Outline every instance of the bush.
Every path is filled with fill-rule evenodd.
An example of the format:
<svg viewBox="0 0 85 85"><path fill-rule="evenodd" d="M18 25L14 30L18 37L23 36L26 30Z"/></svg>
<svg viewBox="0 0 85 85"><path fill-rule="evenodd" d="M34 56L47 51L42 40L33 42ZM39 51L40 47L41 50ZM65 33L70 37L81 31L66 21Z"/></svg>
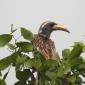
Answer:
<svg viewBox="0 0 85 85"><path fill-rule="evenodd" d="M82 83L84 83L80 75L84 77L85 77L85 62L81 55L85 50L85 45L81 42L75 42L72 48L72 50L68 49L64 49L62 52L62 56L61 60L59 55L56 60L52 60L50 59L46 60L43 55L38 52L33 50L32 42L31 42L33 38L33 33L28 30L22 27L21 30L21 35L24 39L24 41L20 41L14 37L14 33L16 30L11 29L11 33L9 34L4 34L0 35L0 47L8 46L8 47L12 53L8 56L0 60L0 76L2 76L2 71L9 67L9 69L7 73L0 79L0 85L6 85L6 84L5 80L11 68L11 67L15 67L16 77L18 80L18 82L14 82L16 83L13 85L82 85ZM30 56L29 55L30 52L34 54L33 58ZM15 40L15 43L12 43L13 39Z"/></svg>

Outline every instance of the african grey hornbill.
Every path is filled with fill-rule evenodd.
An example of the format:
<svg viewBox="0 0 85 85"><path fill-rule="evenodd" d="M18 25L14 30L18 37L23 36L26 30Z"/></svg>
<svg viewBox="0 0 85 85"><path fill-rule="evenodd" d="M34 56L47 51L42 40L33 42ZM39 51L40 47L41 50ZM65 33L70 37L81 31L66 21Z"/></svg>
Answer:
<svg viewBox="0 0 85 85"><path fill-rule="evenodd" d="M69 30L66 29L63 25L55 23L56 22L47 21L45 22L41 25L39 31L38 30L38 34L35 35L33 41L33 45L36 50L37 48L37 52L38 51L43 55L45 55L43 56L47 59L51 59L55 60L57 55L56 52L55 46L54 43L50 38L50 36L53 31L60 30L70 33Z"/></svg>

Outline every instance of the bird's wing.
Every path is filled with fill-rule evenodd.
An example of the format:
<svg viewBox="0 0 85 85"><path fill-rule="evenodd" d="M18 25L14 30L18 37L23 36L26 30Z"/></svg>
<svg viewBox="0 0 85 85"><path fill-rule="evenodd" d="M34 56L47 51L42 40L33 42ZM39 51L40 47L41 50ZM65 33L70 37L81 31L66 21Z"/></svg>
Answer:
<svg viewBox="0 0 85 85"><path fill-rule="evenodd" d="M35 35L34 38L33 43L34 49L35 49L41 53L42 54L43 54L46 59L54 59L55 61L56 57L56 51L54 43L51 39L42 39L44 38L37 36L39 35Z"/></svg>
<svg viewBox="0 0 85 85"><path fill-rule="evenodd" d="M56 54L57 56L55 46L54 42L50 39L49 38L45 44L45 50L47 50L47 53L48 59L52 59L55 60L56 58Z"/></svg>

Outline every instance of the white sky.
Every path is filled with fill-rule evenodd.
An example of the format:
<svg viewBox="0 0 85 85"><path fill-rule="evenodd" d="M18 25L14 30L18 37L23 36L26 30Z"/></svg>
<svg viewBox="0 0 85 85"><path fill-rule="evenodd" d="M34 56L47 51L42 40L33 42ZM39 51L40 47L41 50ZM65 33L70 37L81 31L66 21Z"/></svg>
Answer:
<svg viewBox="0 0 85 85"><path fill-rule="evenodd" d="M63 32L56 32L52 33L52 38L55 42L56 44L56 48L60 54L61 52L61 50L72 45L73 42L77 40L78 41L85 41L85 36L84 38L85 32L85 0L0 0L0 34L7 33L11 32L10 31L10 25L13 24L15 25L13 26L17 28L21 27L25 27L32 31L33 33L37 33L38 30L42 22L46 21L47 20L54 21L58 23L64 24L70 31L72 33L68 34ZM8 81L8 85L14 85L11 83L15 82L15 78L12 76L16 75L12 72L14 72L14 69L13 69L8 76L7 81ZM1 49L0 47L0 57L7 55L8 55L8 51L7 53L6 49ZM11 77L11 82L10 80Z"/></svg>

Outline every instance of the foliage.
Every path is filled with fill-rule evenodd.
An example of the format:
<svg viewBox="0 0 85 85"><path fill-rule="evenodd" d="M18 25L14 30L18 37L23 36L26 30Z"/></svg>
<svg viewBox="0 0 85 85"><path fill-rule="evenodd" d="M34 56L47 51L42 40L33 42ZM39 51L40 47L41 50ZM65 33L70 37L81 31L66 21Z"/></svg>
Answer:
<svg viewBox="0 0 85 85"><path fill-rule="evenodd" d="M81 77L80 76L80 75L84 77L85 77L85 62L81 55L81 53L84 53L85 51L85 45L81 42L75 42L73 46L72 45L72 50L68 49L64 49L62 52L62 56L61 60L59 55L56 60L52 60L50 59L46 60L43 55L38 52L34 50L33 49L32 41L33 37L33 33L28 30L24 28L21 28L21 35L24 39L24 41L17 41L19 40L15 38L13 33L17 30L15 29L14 31L11 27L11 32L10 34L6 34L0 35L0 47L8 46L8 47L12 53L8 56L0 60L0 76L2 76L2 71L9 67L10 67L8 71L0 80L0 85L6 85L6 84L5 80L11 68L11 67L15 67L16 77L19 80L13 85L80 85L85 82L83 82ZM32 57L30 56L29 58L29 54L30 52L33 53L34 56ZM10 42L13 38L15 41L15 43Z"/></svg>

